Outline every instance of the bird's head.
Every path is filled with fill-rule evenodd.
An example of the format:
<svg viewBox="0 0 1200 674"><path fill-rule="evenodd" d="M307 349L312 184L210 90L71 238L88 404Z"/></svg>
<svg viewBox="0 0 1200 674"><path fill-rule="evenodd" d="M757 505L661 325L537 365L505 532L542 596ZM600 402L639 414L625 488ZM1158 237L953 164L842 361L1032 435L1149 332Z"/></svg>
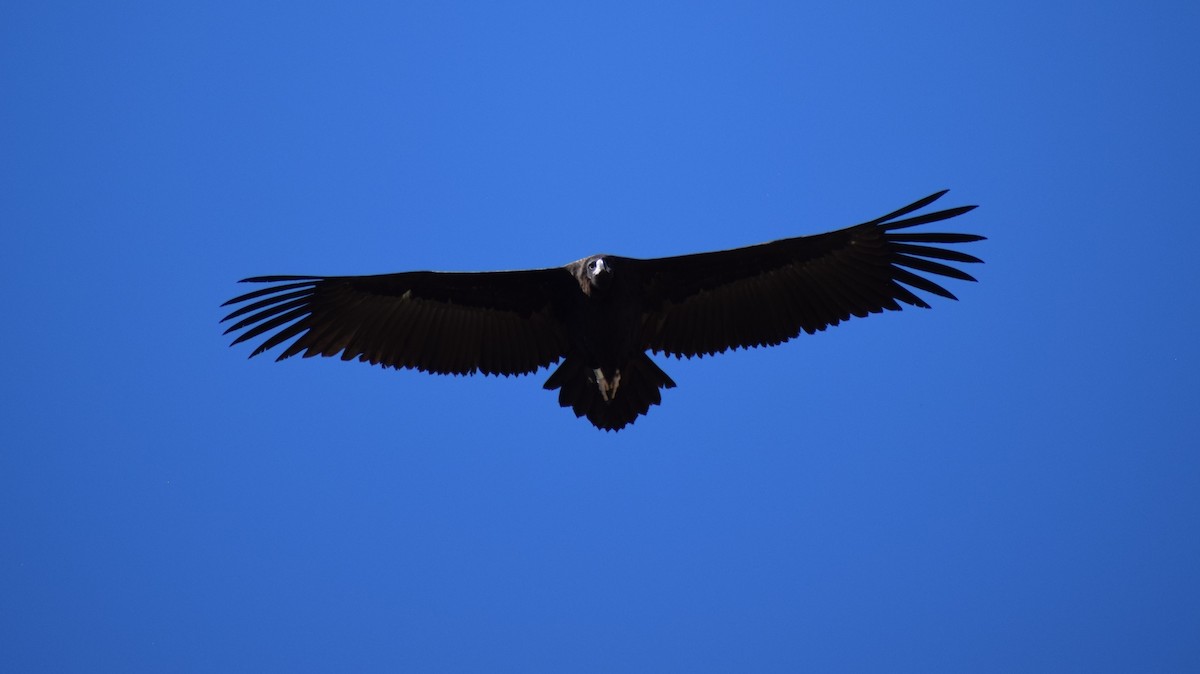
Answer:
<svg viewBox="0 0 1200 674"><path fill-rule="evenodd" d="M613 273L611 268L606 260L603 256L597 256L588 259L585 266L585 270L588 282L594 288L602 288L608 283Z"/></svg>

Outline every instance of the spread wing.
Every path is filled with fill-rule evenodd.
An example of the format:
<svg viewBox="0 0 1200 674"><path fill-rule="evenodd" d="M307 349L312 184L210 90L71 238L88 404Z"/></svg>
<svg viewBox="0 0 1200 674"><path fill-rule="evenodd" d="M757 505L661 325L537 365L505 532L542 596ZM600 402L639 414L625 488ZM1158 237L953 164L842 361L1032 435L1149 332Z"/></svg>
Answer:
<svg viewBox="0 0 1200 674"><path fill-rule="evenodd" d="M959 263L978 263L982 260L958 251L928 244L957 244L983 240L983 236L949 233L907 232L908 228L953 218L975 208L965 206L899 219L940 199L944 190L873 221L825 234L786 239L739 249L674 257L634 261L646 285L642 334L645 348L682 357L719 353L731 348L775 345L799 335L802 330L810 334L849 319L887 310L901 310L901 303L926 308L930 306L910 288L955 300L955 296L928 276L942 276L968 281L976 280L962 271L937 260Z"/></svg>
<svg viewBox="0 0 1200 674"><path fill-rule="evenodd" d="M222 320L236 320L225 333L239 333L233 344L264 335L268 337L252 352L252 357L295 338L278 356L277 361L294 355L335 357L400 368L410 368L442 374L524 374L555 362L567 351L567 335L556 310L564 293L579 286L566 269L537 270L471 273L415 272L368 276L273 276L249 278L243 281L272 284L229 300L222 306L241 305Z"/></svg>

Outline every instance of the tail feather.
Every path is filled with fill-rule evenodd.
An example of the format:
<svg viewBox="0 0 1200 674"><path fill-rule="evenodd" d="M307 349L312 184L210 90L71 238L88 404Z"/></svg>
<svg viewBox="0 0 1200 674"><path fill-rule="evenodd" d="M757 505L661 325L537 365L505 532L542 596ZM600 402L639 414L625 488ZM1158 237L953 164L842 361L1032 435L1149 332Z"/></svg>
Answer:
<svg viewBox="0 0 1200 674"><path fill-rule="evenodd" d="M677 384L644 353L638 353L628 361L620 371L620 382L614 397L606 401L602 395L594 373L581 359L568 356L551 375L543 387L549 390L559 389L559 405L572 408L577 417L586 416L595 427L608 431L617 431L634 422L638 416L646 414L651 406L662 403L660 389L674 388Z"/></svg>

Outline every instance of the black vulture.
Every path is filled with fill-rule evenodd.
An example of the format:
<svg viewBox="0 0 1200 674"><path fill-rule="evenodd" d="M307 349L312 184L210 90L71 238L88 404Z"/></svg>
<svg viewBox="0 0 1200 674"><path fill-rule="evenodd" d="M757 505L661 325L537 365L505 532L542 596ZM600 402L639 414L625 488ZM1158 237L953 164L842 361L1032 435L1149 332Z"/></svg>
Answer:
<svg viewBox="0 0 1200 674"><path fill-rule="evenodd" d="M323 356L442 374L520 375L563 361L543 385L558 390L559 403L603 430L619 431L662 401L660 391L676 384L648 355L647 351L688 358L721 353L729 349L777 345L804 332L811 334L846 320L907 306L930 307L913 289L956 300L952 293L920 273L974 282L973 276L941 262L980 263L977 257L931 244L961 244L985 239L972 234L912 232L908 228L953 218L975 208L964 206L904 218L943 196L944 190L874 220L840 230L729 250L654 259L593 255L557 268L469 273L420 271L366 276L259 276L243 282L271 284L231 299L222 306L241 305L221 321L235 320L225 333L240 333L232 344L266 335L251 357L294 339L276 358Z"/></svg>

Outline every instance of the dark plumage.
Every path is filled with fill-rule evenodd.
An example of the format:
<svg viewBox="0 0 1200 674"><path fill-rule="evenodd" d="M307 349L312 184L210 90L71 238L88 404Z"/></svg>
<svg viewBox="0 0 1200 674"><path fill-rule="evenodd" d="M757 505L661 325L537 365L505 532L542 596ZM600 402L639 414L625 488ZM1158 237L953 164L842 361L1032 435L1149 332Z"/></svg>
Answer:
<svg viewBox="0 0 1200 674"><path fill-rule="evenodd" d="M233 298L223 306L241 304L222 321L238 320L225 331L239 333L233 344L266 335L251 357L289 341L276 360L296 355L333 357L444 374L516 375L530 373L563 359L544 387L559 390L559 402L604 430L620 430L661 400L660 390L676 385L648 356L647 351L689 358L739 348L776 345L805 332L810 334L855 316L928 304L907 287L956 300L953 294L920 273L974 281L970 275L940 262L979 263L976 257L930 244L959 244L982 240L981 235L907 232L907 228L952 218L975 208L964 206L900 219L942 197L944 190L875 220L834 232L780 240L738 249L654 259L594 255L558 268L478 273L413 272L368 276L263 276L244 280L272 285Z"/></svg>

